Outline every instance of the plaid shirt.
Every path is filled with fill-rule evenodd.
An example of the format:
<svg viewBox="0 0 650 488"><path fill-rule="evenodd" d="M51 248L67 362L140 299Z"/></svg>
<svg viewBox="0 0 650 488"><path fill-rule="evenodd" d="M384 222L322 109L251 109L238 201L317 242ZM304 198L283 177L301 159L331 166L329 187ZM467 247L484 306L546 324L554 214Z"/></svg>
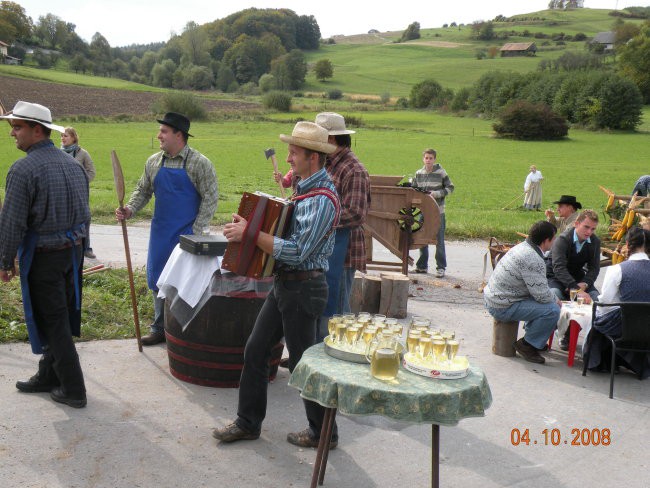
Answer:
<svg viewBox="0 0 650 488"><path fill-rule="evenodd" d="M328 156L325 167L338 192L341 204L341 214L339 227L350 228L350 239L345 263L346 267L366 272L366 260L365 239L362 226L365 222L370 205L370 184L368 172L349 147L339 147L335 152Z"/></svg>
<svg viewBox="0 0 650 488"><path fill-rule="evenodd" d="M169 154L165 154L161 151L149 157L145 165L144 172L131 196L127 206L135 213L145 207L154 193L154 181L162 165L163 157L165 155L165 167L175 169L182 168L184 163L189 178L199 194L201 201L193 227L194 234L202 235L204 227L208 227L216 210L218 201L218 187L216 171L210 160L200 153L186 145L177 156L172 158Z"/></svg>
<svg viewBox="0 0 650 488"><path fill-rule="evenodd" d="M65 232L80 224L85 224L90 219L88 178L85 171L72 157L54 146L51 140L47 139L31 146L27 151L27 156L14 162L7 175L5 201L0 216L0 268L6 271L13 268L17 250L28 230L35 232L39 235L36 245L40 247L59 247L68 242ZM86 236L85 228L74 233L76 238Z"/></svg>

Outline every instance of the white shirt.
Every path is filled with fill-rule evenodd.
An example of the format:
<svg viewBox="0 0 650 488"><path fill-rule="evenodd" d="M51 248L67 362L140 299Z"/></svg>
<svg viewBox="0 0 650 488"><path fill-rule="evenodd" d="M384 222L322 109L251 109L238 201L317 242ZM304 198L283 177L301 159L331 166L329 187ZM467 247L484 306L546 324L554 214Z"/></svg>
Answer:
<svg viewBox="0 0 650 488"><path fill-rule="evenodd" d="M524 187L524 191L527 191L532 183L536 183L544 179L543 178L541 171L537 170L535 173L531 172L528 175L525 181Z"/></svg>
<svg viewBox="0 0 650 488"><path fill-rule="evenodd" d="M601 293L598 298L598 302L609 303L621 302L620 287L622 277L622 273L620 263L609 267L608 266L604 279ZM648 260L650 259L644 251L640 251L629 256L628 261L637 261ZM599 316L617 308L618 307L597 307L597 316Z"/></svg>

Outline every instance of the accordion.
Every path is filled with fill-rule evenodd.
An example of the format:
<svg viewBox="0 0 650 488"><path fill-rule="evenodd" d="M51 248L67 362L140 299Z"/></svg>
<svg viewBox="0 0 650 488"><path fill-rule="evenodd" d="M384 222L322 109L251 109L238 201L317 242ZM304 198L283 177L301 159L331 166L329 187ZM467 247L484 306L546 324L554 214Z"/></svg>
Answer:
<svg viewBox="0 0 650 488"><path fill-rule="evenodd" d="M241 242L228 242L222 261L222 268L240 275L258 279L271 276L275 262L273 257L265 253L255 245L259 232L264 232L279 237L283 237L289 225L293 208L292 202L259 192L251 193L245 192L242 196L237 214L247 220L247 227Z"/></svg>

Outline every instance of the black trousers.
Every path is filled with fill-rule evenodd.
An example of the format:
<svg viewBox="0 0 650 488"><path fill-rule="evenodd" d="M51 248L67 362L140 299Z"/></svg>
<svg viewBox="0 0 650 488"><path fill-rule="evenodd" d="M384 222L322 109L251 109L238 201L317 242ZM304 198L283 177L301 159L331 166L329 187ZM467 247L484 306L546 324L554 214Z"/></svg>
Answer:
<svg viewBox="0 0 650 488"><path fill-rule="evenodd" d="M42 253L35 253L28 279L34 317L39 331L45 340L44 354L39 363L39 377L48 382L61 385L66 393L72 396L85 396L85 384L77 352L72 338L73 324L79 312L76 310L74 284L73 257L72 247L58 251ZM79 245L75 248L80 273L83 256L83 247Z"/></svg>
<svg viewBox="0 0 650 488"><path fill-rule="evenodd" d="M272 347L284 336L289 355L289 370L293 371L306 349L315 344L317 323L325 308L327 302L328 290L325 275L310 279L291 281L275 278L273 288L267 297L257 318L254 327L245 347L243 368L240 383L237 425L248 432L259 433L266 414L269 371L269 361ZM311 434L315 438L319 438L324 415L324 408L315 402L303 400Z"/></svg>

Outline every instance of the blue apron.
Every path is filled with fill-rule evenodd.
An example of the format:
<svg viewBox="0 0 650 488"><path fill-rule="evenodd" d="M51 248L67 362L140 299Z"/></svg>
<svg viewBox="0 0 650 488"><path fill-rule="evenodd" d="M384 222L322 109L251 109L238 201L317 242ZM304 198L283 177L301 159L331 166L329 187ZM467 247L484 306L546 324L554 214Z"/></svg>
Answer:
<svg viewBox="0 0 650 488"><path fill-rule="evenodd" d="M197 216L201 200L200 196L187 174L186 169L187 155L183 163L183 167L175 169L165 167L165 157L163 156L162 165L155 178L153 184L155 199L154 215L152 219L147 262L147 277L148 287L154 291L158 291L157 284L158 279L166 263L174 248L178 244L180 234L192 234L192 227Z"/></svg>
<svg viewBox="0 0 650 488"><path fill-rule="evenodd" d="M35 231L28 230L18 250L20 281L23 306L30 345L34 354L43 354L43 345L47 345L47 341L38 329L34 317L28 280L28 276L30 271L39 235ZM77 246L74 245L73 231L80 229L80 225L74 229L66 232L66 236L73 242L72 251L75 295L76 313L70 313L69 320L71 328L71 333L76 336L80 336L81 314L81 276L77 259Z"/></svg>
<svg viewBox="0 0 650 488"><path fill-rule="evenodd" d="M341 312L338 310L339 300L340 280L343 279L344 266L348 248L350 232L350 228L337 228L335 235L335 241L333 251L328 260L328 270L326 274L326 279L328 286L328 299L326 307L322 315L328 317Z"/></svg>

